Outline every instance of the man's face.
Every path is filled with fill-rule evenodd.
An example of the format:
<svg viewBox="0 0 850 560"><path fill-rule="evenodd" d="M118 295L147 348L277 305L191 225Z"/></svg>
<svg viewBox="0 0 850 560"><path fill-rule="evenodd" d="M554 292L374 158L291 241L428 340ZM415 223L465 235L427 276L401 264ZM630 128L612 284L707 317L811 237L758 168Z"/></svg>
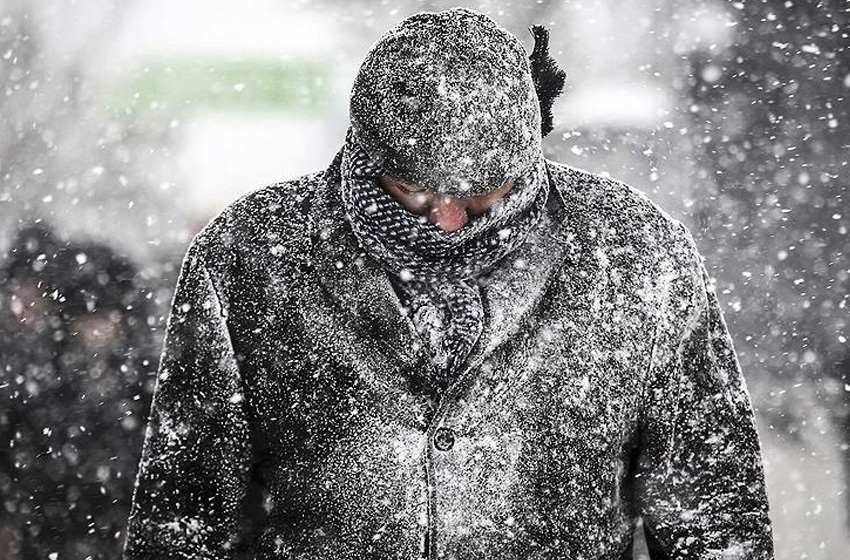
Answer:
<svg viewBox="0 0 850 560"><path fill-rule="evenodd" d="M379 178L379 182L383 189L397 200L405 208L415 214L427 217L431 223L445 231L450 232L456 231L468 223L470 219L481 215L499 199L506 195L514 187L514 180L509 180L500 187L483 195L473 196L453 196L434 192L392 176L384 175Z"/></svg>

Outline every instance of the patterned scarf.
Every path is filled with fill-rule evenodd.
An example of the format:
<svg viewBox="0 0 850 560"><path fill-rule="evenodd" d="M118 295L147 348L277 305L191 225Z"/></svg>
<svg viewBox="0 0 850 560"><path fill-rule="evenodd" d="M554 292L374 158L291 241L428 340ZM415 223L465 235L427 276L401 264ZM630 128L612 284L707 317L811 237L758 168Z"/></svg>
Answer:
<svg viewBox="0 0 850 560"><path fill-rule="evenodd" d="M447 232L430 223L427 218L410 212L382 188L377 178L386 173L359 145L349 128L341 164L341 186L346 218L361 245L388 273L401 300L410 313L417 332L429 349L438 387L444 391L457 374L482 332L484 317L480 278L511 251L520 246L540 219L548 197L548 182L543 157L523 176L516 178L514 187L485 212L455 232Z"/></svg>

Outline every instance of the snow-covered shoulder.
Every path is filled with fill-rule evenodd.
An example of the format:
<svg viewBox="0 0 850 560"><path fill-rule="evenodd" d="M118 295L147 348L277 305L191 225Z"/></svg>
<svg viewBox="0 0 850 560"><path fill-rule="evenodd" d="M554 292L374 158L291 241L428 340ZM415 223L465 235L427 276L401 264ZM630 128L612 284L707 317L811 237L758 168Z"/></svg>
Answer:
<svg viewBox="0 0 850 560"><path fill-rule="evenodd" d="M686 226L671 216L639 190L623 182L559 163L549 162L551 178L566 205L560 233L572 246L571 264L565 269L564 280L572 291L580 288L577 283L593 285L588 290L606 294L600 301L619 306L628 304L646 320L648 325L665 324L672 330L682 331L697 302L697 295L703 288L701 259L692 235ZM571 271L577 271L585 277L577 280Z"/></svg>
<svg viewBox="0 0 850 560"><path fill-rule="evenodd" d="M318 171L295 178L261 187L242 196L229 204L197 233L190 244L203 259L221 295L227 292L229 280L248 271L262 269L270 258L294 264L308 253L315 212L313 208L317 196L326 185L325 171Z"/></svg>
<svg viewBox="0 0 850 560"><path fill-rule="evenodd" d="M670 259L679 267L692 268L698 252L693 236L687 227L668 213L639 189L619 180L583 170L563 163L547 160L551 177L563 199L567 210L565 227L570 229L587 228L588 238L613 249L618 247L622 250L628 249L636 257L656 262Z"/></svg>
<svg viewBox="0 0 850 560"><path fill-rule="evenodd" d="M303 245L309 236L311 223L310 208L317 191L324 186L324 172L318 171L295 178L263 187L246 194L229 204L196 235L191 243L201 245L206 249L210 259L209 265L214 266L217 258L227 258L226 252L235 250L248 251L240 257L249 259L261 257L263 252L268 251L279 254L286 250L296 250Z"/></svg>

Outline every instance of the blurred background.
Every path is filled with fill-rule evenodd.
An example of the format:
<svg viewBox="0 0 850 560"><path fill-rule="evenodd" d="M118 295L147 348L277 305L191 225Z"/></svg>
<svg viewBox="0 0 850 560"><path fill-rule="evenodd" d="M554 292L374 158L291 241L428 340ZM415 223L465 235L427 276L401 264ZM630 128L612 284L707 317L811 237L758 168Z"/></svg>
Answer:
<svg viewBox="0 0 850 560"><path fill-rule="evenodd" d="M580 0L521 2L193 0L110 1L0 0L0 327L0 559L118 558L170 300L183 255L193 235L228 203L257 188L326 167L343 142L350 84L367 49L385 30L414 12L464 6L484 11L533 48L528 26L544 23L551 31L551 54L568 73L566 92L554 103L555 129L544 141L547 157L631 183L691 228L713 277L756 408L765 457L778 560L849 558L850 356L848 320L850 195L850 4L845 0Z"/></svg>

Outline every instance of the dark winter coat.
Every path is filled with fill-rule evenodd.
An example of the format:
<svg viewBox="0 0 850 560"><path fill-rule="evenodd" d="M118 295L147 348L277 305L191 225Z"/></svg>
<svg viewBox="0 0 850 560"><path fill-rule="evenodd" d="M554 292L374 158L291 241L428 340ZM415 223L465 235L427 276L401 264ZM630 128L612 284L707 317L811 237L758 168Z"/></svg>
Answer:
<svg viewBox="0 0 850 560"><path fill-rule="evenodd" d="M260 189L230 205L195 237L184 260L171 312L129 529L125 558L417 559L630 559L636 518L642 515L655 558L772 558L771 532L758 438L749 397L716 296L690 233L634 188L548 160L551 190L546 214L527 242L493 272L483 292L488 321L463 375L431 410L419 379L429 360L386 275L358 246L342 215L337 158L328 170Z"/></svg>

